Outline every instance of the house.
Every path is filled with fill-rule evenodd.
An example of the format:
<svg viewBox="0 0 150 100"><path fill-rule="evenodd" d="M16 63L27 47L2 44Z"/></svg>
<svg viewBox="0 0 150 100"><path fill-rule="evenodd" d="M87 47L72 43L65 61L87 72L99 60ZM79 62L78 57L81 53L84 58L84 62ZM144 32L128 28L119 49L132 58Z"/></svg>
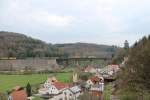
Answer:
<svg viewBox="0 0 150 100"><path fill-rule="evenodd" d="M44 82L44 87L39 89L40 90L38 90L40 94L46 94L55 95L60 93L60 91L63 91L61 90L69 87L69 84L60 82L55 82L49 83L47 80L45 84Z"/></svg>
<svg viewBox="0 0 150 100"><path fill-rule="evenodd" d="M52 77L49 77L45 83L44 83L43 87L38 90L39 92L39 96L44 96L42 97L46 96L44 97L50 97L49 100L77 100L76 98L80 97L78 96L81 95L82 92L80 87L76 85L75 86L71 86L71 85L67 83L59 82L56 78Z"/></svg>
<svg viewBox="0 0 150 100"><path fill-rule="evenodd" d="M93 85L100 82L101 79L97 76L93 76L89 78L86 83L89 85Z"/></svg>
<svg viewBox="0 0 150 100"><path fill-rule="evenodd" d="M48 93L51 94L58 94L64 89L69 88L69 84L60 82L56 82L52 85L50 85L52 86L48 88Z"/></svg>
<svg viewBox="0 0 150 100"><path fill-rule="evenodd" d="M101 69L100 73L104 76L102 77L108 77L114 75L118 70L119 72L120 67L119 69L119 65L109 65L105 67L106 68Z"/></svg>
<svg viewBox="0 0 150 100"><path fill-rule="evenodd" d="M115 73L120 69L119 66L120 65L108 65L107 68L111 70Z"/></svg>
<svg viewBox="0 0 150 100"><path fill-rule="evenodd" d="M56 95L49 99L50 100L77 100L77 99L82 93L81 89L77 86L72 86L74 87L62 89L58 95Z"/></svg>
<svg viewBox="0 0 150 100"><path fill-rule="evenodd" d="M73 97L73 93L67 88L65 89L64 89L61 91L62 92L56 95L52 95L54 96L48 100L69 100L73 98L72 95Z"/></svg>
<svg viewBox="0 0 150 100"><path fill-rule="evenodd" d="M72 91L74 100L76 100L81 94L82 96L82 91L80 87L78 86L74 86L70 88L68 88Z"/></svg>
<svg viewBox="0 0 150 100"><path fill-rule="evenodd" d="M68 88L63 88L65 89L60 90L58 94L53 95L49 100L67 100L71 99L73 94Z"/></svg>
<svg viewBox="0 0 150 100"><path fill-rule="evenodd" d="M67 100L63 98L67 98L65 97L69 98L70 93L72 95L73 95L71 91L66 89L70 88L68 87L70 86L66 83L58 82L53 82L53 84L46 84L49 86L41 88L38 90L39 94L45 96L46 97L50 96L48 97L52 97L48 100ZM68 100L70 99L66 99Z"/></svg>
<svg viewBox="0 0 150 100"><path fill-rule="evenodd" d="M51 95L53 95L52 98L48 99L51 100L71 100L69 99L73 100L77 100L77 99L82 93L81 88L77 86L74 86L70 88L69 87L65 88L67 87L63 88L64 85L61 84L61 86L59 83L58 88L56 85L57 89L55 87L55 90L53 86L53 89L51 92ZM54 92L52 93L52 91L53 91L56 91Z"/></svg>
<svg viewBox="0 0 150 100"><path fill-rule="evenodd" d="M41 88L38 90L39 94L43 95L48 94L49 94L48 89L49 88Z"/></svg>
<svg viewBox="0 0 150 100"><path fill-rule="evenodd" d="M88 79L86 82L88 86L94 85L94 84L91 79Z"/></svg>
<svg viewBox="0 0 150 100"><path fill-rule="evenodd" d="M93 67L88 65L85 69L84 72L95 73L98 71Z"/></svg>
<svg viewBox="0 0 150 100"><path fill-rule="evenodd" d="M38 91L40 94L54 94L52 93L57 94L57 90L55 86L53 85L58 83L58 80L55 78L57 77L52 76L48 77L48 78L42 86ZM52 92L51 93L51 91L52 91Z"/></svg>
<svg viewBox="0 0 150 100"><path fill-rule="evenodd" d="M57 77L51 76L49 77L48 78L44 84L44 88L48 88L52 86L51 85L55 83L56 82L57 82L59 81L55 78Z"/></svg>
<svg viewBox="0 0 150 100"><path fill-rule="evenodd" d="M109 65L105 68L107 69L107 74L112 76L113 74L117 72L120 68L119 69L119 65Z"/></svg>
<svg viewBox="0 0 150 100"><path fill-rule="evenodd" d="M100 92L102 92L104 89L104 82L103 84L104 80L103 77L93 76L90 78L89 79L87 82L88 85L90 85L89 91L94 91L95 94L95 91Z"/></svg>
<svg viewBox="0 0 150 100"><path fill-rule="evenodd" d="M13 88L8 98L8 100L27 100L28 99L27 96L26 92L22 87L18 86L17 86Z"/></svg>
<svg viewBox="0 0 150 100"><path fill-rule="evenodd" d="M102 71L101 70L101 68L97 67L96 70L98 72Z"/></svg>

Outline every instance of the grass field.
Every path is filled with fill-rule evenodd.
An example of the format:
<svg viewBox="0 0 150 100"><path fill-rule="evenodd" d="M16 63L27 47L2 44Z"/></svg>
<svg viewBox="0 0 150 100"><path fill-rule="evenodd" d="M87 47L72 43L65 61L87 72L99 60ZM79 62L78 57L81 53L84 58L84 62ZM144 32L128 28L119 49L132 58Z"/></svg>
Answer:
<svg viewBox="0 0 150 100"><path fill-rule="evenodd" d="M110 84L105 84L104 90L103 97L104 100L110 100L110 96L111 92L110 94L111 88Z"/></svg>
<svg viewBox="0 0 150 100"><path fill-rule="evenodd" d="M24 86L22 87L26 86L26 85L28 82L32 85L41 83L45 81L48 77L48 76L53 75L55 75L58 80L62 82L69 82L71 78L72 74L73 73L69 73L70 72L66 73L61 73L45 74L39 74L23 75L0 75L0 92L4 92L8 90L9 90L13 89L11 88L17 85Z"/></svg>

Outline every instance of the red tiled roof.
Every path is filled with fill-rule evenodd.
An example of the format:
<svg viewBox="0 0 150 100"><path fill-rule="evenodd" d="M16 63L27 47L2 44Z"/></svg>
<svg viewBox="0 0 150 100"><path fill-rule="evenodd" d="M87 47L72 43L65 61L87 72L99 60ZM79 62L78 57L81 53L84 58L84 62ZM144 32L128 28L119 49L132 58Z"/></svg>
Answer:
<svg viewBox="0 0 150 100"><path fill-rule="evenodd" d="M119 66L117 65L108 65L108 67L115 68L119 68Z"/></svg>
<svg viewBox="0 0 150 100"><path fill-rule="evenodd" d="M56 88L60 90L61 89L69 87L69 84L60 82L55 82L54 85Z"/></svg>
<svg viewBox="0 0 150 100"><path fill-rule="evenodd" d="M27 100L27 96L26 92L22 89L21 88L20 86L15 86L17 87L13 88L13 90L10 95L11 96L13 100Z"/></svg>
<svg viewBox="0 0 150 100"><path fill-rule="evenodd" d="M108 69L109 68L113 70L117 70L115 71L119 70L119 65L108 65Z"/></svg>
<svg viewBox="0 0 150 100"><path fill-rule="evenodd" d="M93 82L99 82L101 79L96 76L94 76L89 79Z"/></svg>
<svg viewBox="0 0 150 100"><path fill-rule="evenodd" d="M50 83L58 82L58 81L53 75L53 77L50 77L46 80Z"/></svg>
<svg viewBox="0 0 150 100"><path fill-rule="evenodd" d="M20 86L16 86L12 89L17 91L21 89L21 87Z"/></svg>

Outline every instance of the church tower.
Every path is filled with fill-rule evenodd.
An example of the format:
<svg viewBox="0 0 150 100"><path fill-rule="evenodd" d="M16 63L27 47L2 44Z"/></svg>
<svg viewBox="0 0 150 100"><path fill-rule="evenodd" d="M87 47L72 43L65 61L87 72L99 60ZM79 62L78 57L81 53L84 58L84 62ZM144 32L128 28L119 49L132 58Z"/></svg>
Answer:
<svg viewBox="0 0 150 100"><path fill-rule="evenodd" d="M77 83L78 81L78 76L76 72L74 72L73 75L73 83Z"/></svg>
<svg viewBox="0 0 150 100"><path fill-rule="evenodd" d="M127 40L125 40L124 47L124 49L129 49L129 44Z"/></svg>

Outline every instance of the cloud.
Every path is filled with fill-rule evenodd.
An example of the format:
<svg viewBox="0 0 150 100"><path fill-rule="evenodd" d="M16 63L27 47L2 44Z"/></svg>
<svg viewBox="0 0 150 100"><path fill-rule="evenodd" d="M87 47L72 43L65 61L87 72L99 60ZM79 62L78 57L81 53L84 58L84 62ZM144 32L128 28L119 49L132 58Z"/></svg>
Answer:
<svg viewBox="0 0 150 100"><path fill-rule="evenodd" d="M61 16L53 15L49 15L48 18L48 23L53 25L60 26L66 26L70 24L71 24L71 23L73 19L73 17L69 16Z"/></svg>
<svg viewBox="0 0 150 100"><path fill-rule="evenodd" d="M150 8L148 5L150 2L149 0L144 0L140 1L134 0L95 0L98 2L95 5L95 15L97 15L97 21L98 19L99 23L102 23L105 28L105 32L112 33L119 32L123 33L124 32L131 32L131 30L133 31L132 27L136 27L140 25L142 18L144 21L146 17L149 17L150 19L150 14L146 14L145 16L145 13L148 13ZM143 29L141 30L145 31ZM136 23L135 21L136 19ZM142 28L144 27L140 27ZM137 29L139 29L138 27ZM135 28L134 30L136 30Z"/></svg>
<svg viewBox="0 0 150 100"><path fill-rule="evenodd" d="M56 43L59 41L64 42L62 41L69 42L76 42L81 41L101 43L114 44L119 44L123 42L120 42L129 39L133 42L142 36L149 34L150 30L148 26L150 26L150 13L149 15L150 8L149 3L150 5L150 0L43 0L0 0L0 23L1 21L0 28L1 30L12 31L16 32L25 33L36 38L39 38L48 42L52 42Z"/></svg>
<svg viewBox="0 0 150 100"><path fill-rule="evenodd" d="M71 16L65 16L53 14L49 13L45 11L38 11L37 13L33 13L31 16L33 20L39 23L43 24L47 24L51 26L60 27L64 27L69 25L73 22L74 18Z"/></svg>

